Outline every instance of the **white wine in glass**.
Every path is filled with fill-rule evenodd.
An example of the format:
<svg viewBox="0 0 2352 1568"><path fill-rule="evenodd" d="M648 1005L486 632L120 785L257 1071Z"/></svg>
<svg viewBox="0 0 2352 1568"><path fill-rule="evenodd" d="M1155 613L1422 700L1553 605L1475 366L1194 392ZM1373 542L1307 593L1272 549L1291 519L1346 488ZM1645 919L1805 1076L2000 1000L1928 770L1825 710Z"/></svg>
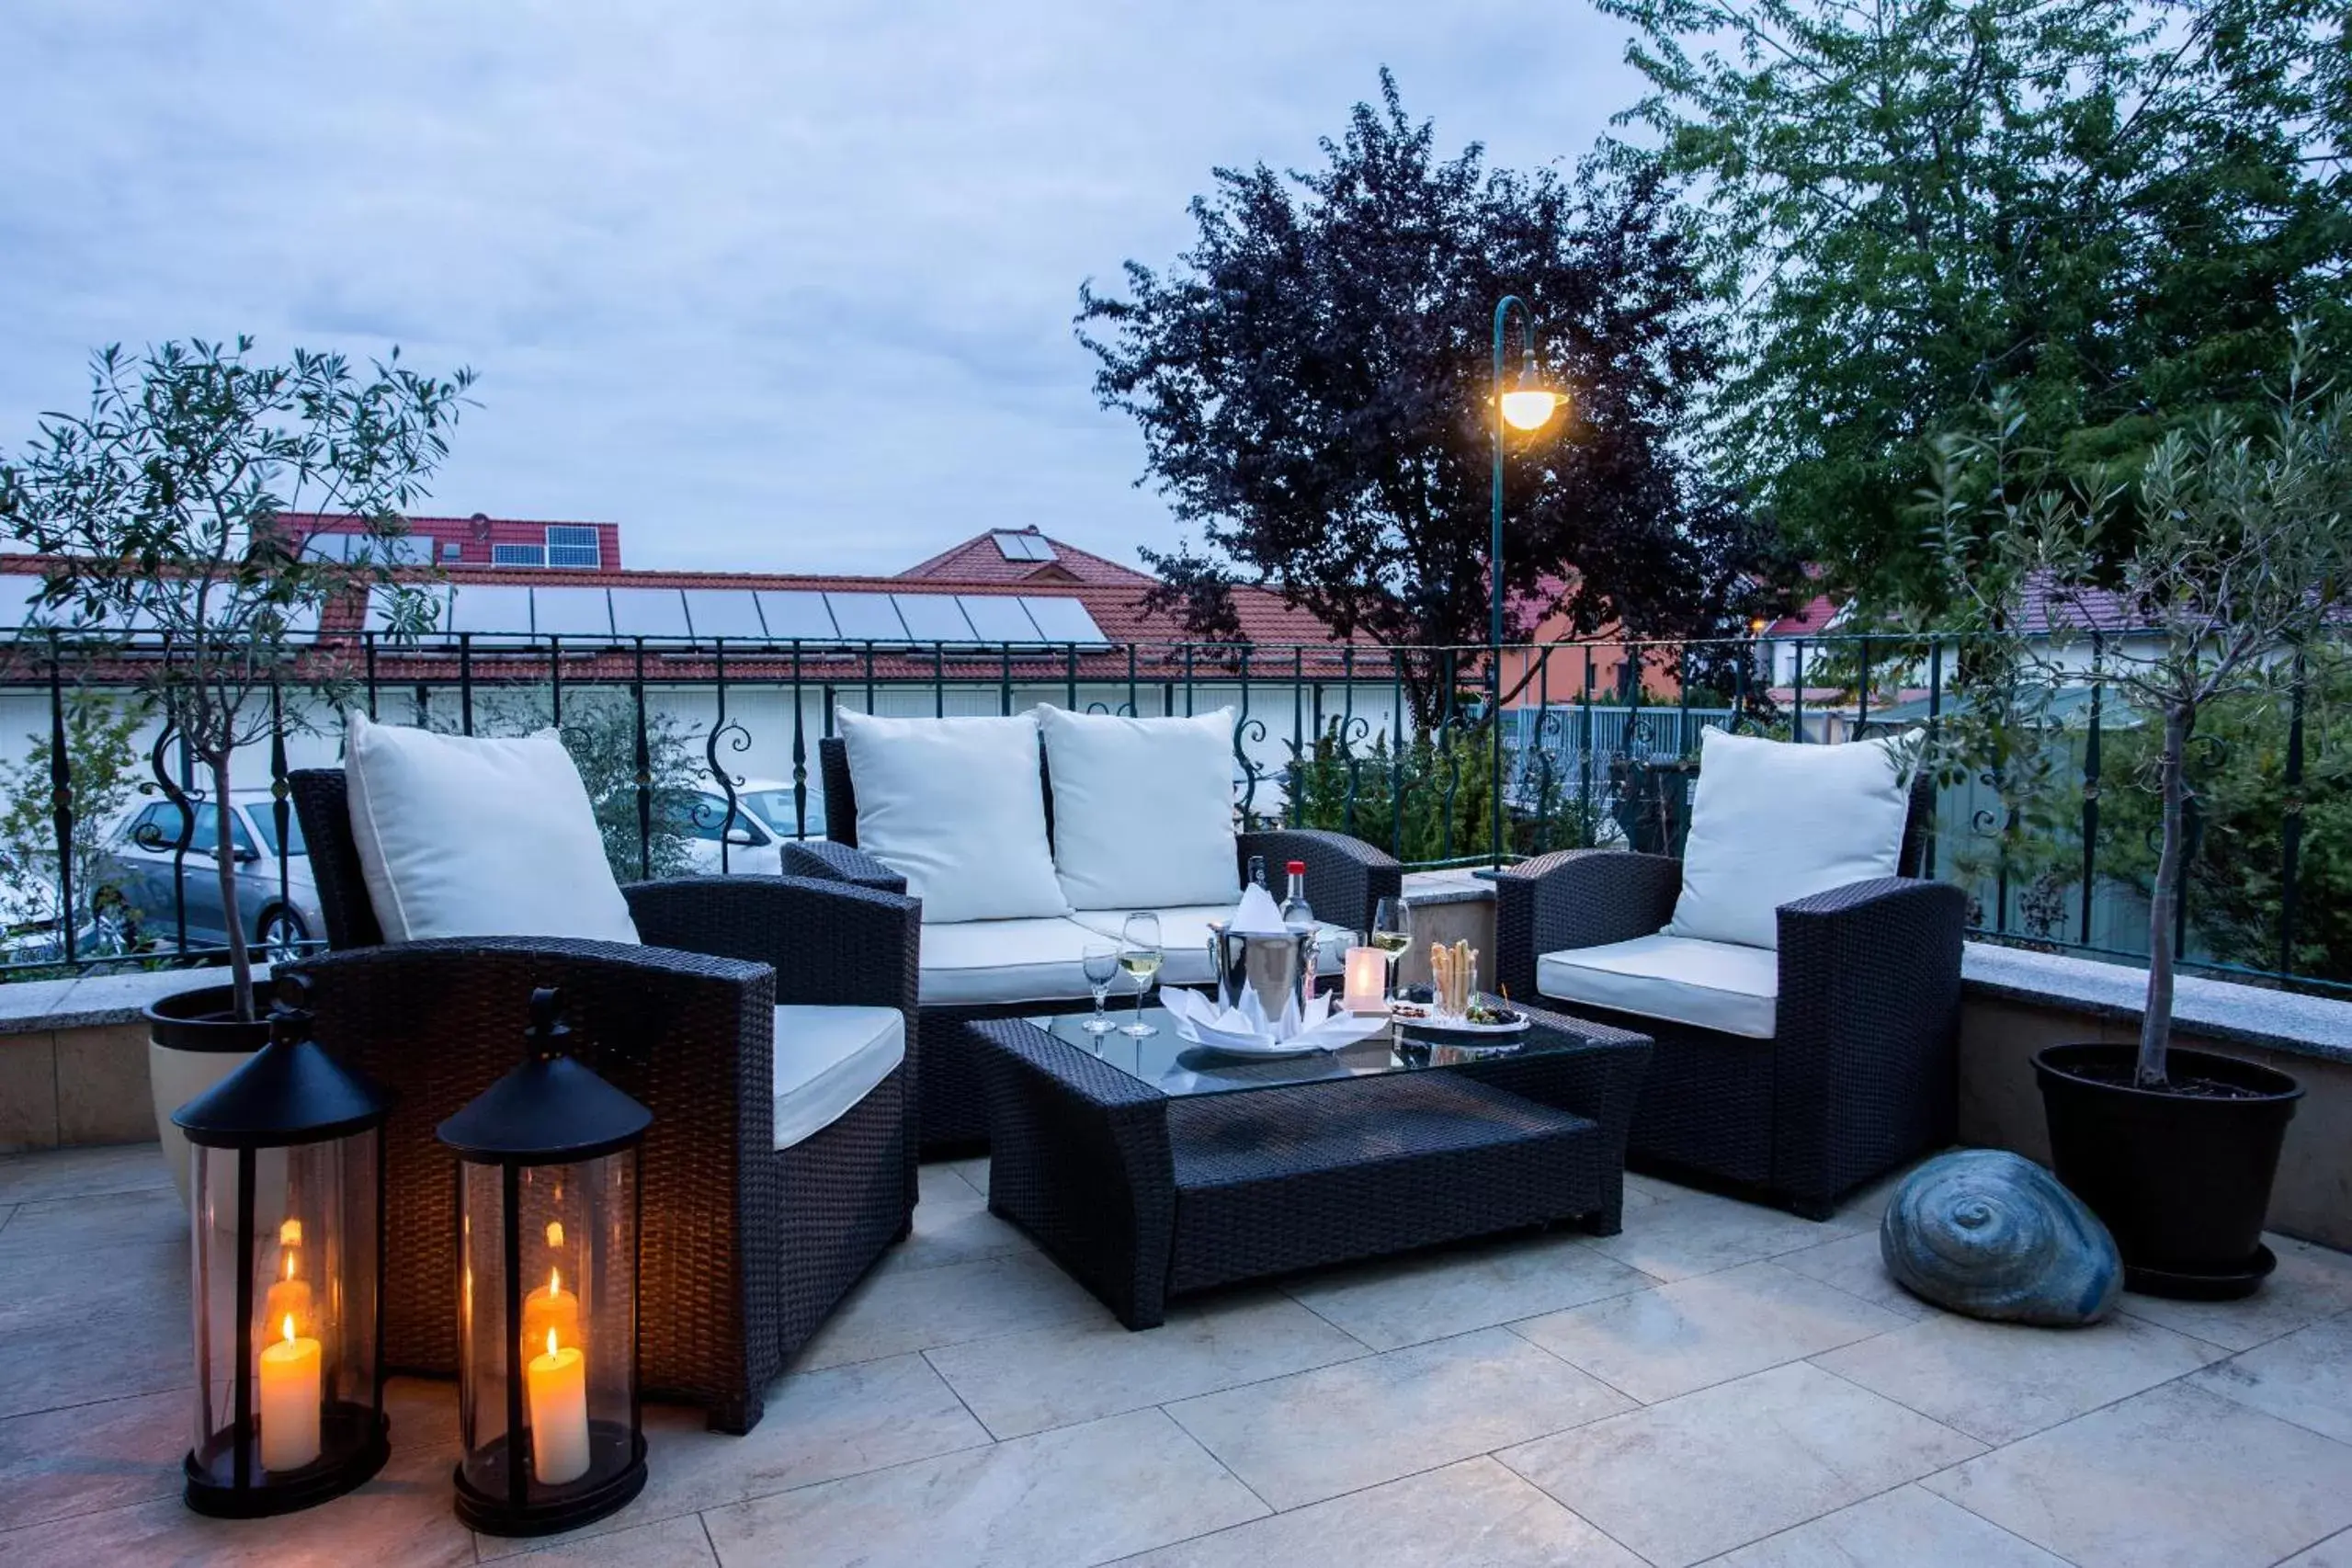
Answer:
<svg viewBox="0 0 2352 1568"><path fill-rule="evenodd" d="M1157 1033L1155 1027L1143 1022L1144 1001L1165 960L1160 926L1156 915L1145 913L1130 915L1124 923L1119 961L1119 968L1138 983L1134 1021L1120 1028L1123 1033L1139 1038Z"/></svg>
<svg viewBox="0 0 2352 1568"><path fill-rule="evenodd" d="M1384 953L1392 978L1399 959L1410 949L1413 940L1410 905L1402 897L1384 897L1377 903L1372 929L1369 934L1369 945Z"/></svg>

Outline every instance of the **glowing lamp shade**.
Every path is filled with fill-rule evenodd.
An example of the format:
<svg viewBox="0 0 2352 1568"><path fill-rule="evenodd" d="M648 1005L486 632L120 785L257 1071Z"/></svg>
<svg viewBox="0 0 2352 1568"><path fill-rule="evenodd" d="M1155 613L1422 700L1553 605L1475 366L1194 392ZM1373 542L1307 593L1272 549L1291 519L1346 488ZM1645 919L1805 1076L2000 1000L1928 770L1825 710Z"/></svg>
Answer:
<svg viewBox="0 0 2352 1568"><path fill-rule="evenodd" d="M1346 952L1343 1005L1348 1012L1383 1012L1387 1006L1385 992L1388 974L1388 954L1375 947L1350 947Z"/></svg>
<svg viewBox="0 0 2352 1568"><path fill-rule="evenodd" d="M1551 421L1559 408L1569 401L1565 395L1552 390L1523 384L1517 389L1504 392L1499 400L1503 420L1513 428L1528 431L1539 429Z"/></svg>

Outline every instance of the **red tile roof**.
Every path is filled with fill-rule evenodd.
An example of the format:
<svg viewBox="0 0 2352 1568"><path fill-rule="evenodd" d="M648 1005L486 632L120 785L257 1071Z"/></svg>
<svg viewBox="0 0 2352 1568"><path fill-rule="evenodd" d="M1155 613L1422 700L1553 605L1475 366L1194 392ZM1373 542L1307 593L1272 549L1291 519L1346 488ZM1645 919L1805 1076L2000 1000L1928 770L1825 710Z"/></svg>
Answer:
<svg viewBox="0 0 2352 1568"><path fill-rule="evenodd" d="M959 544L896 574L901 580L942 579L966 584L1018 583L1043 585L1058 582L1102 585L1131 584L1142 588L1155 580L1148 574L1045 536L1034 527L1019 530L991 530ZM998 533L1018 533L1040 540L1054 552L1051 561L1008 559L995 539Z"/></svg>

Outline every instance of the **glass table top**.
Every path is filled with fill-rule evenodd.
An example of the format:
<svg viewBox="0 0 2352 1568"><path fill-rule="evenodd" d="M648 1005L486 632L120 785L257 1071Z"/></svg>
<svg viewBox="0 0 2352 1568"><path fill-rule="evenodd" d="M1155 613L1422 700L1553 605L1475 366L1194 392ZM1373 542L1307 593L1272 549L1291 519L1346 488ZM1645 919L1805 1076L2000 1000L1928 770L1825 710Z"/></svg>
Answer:
<svg viewBox="0 0 2352 1568"><path fill-rule="evenodd" d="M1140 1038L1117 1030L1098 1035L1086 1029L1087 1013L1033 1017L1028 1021L1052 1037L1100 1059L1171 1096L1225 1093L1441 1068L1575 1046L1581 1037L1537 1023L1517 1034L1432 1038L1424 1030L1397 1023L1338 1051L1275 1058L1244 1058L1194 1045L1176 1033L1176 1018L1164 1009L1147 1006L1142 1017L1158 1032ZM1108 1016L1119 1026L1134 1022L1133 1006L1110 1008Z"/></svg>

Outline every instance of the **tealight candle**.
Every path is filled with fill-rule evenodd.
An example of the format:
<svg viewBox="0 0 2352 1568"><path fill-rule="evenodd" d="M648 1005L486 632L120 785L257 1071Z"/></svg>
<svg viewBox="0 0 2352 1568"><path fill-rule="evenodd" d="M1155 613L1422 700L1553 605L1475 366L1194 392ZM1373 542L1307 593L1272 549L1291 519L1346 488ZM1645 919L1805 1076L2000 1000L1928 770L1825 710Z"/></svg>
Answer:
<svg viewBox="0 0 2352 1568"><path fill-rule="evenodd" d="M584 1352L576 1346L560 1346L551 1329L545 1338L546 1353L531 1358L526 1370L533 1468L538 1480L543 1484L563 1484L586 1474L590 1462Z"/></svg>
<svg viewBox="0 0 2352 1568"><path fill-rule="evenodd" d="M1385 989L1388 973L1388 955L1375 947L1351 947L1346 950L1343 1000L1344 1006L1350 1012L1368 1013L1383 1011L1386 1006Z"/></svg>
<svg viewBox="0 0 2352 1568"><path fill-rule="evenodd" d="M260 1459L265 1471L296 1470L318 1459L321 1447L322 1346L316 1338L297 1335L293 1317L281 1318L282 1339L266 1347L259 1358L260 1413Z"/></svg>

